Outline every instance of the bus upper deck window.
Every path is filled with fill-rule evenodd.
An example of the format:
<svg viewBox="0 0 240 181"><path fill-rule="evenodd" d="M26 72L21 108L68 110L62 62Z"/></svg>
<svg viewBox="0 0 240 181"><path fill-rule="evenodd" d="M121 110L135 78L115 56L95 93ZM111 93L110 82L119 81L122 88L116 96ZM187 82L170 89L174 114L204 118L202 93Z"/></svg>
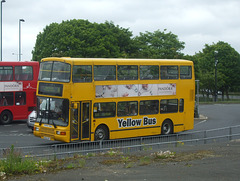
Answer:
<svg viewBox="0 0 240 181"><path fill-rule="evenodd" d="M161 65L160 70L161 79L178 79L178 66L162 66Z"/></svg>
<svg viewBox="0 0 240 181"><path fill-rule="evenodd" d="M180 66L180 78L183 79L191 79L192 77L192 67L190 66Z"/></svg>
<svg viewBox="0 0 240 181"><path fill-rule="evenodd" d="M136 65L119 65L118 68L118 80L137 80L138 78L138 66Z"/></svg>

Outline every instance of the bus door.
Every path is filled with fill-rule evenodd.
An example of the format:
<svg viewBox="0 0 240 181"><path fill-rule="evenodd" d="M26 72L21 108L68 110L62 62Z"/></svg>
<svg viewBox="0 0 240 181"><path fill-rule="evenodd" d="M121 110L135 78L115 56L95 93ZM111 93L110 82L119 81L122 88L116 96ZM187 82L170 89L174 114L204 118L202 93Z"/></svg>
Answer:
<svg viewBox="0 0 240 181"><path fill-rule="evenodd" d="M90 101L85 101L83 102L72 102L71 115L71 141L78 140L90 140L90 109L91 105Z"/></svg>
<svg viewBox="0 0 240 181"><path fill-rule="evenodd" d="M81 140L90 140L90 119L91 119L90 115L91 107L91 102L89 101L83 101L85 102L81 102Z"/></svg>
<svg viewBox="0 0 240 181"><path fill-rule="evenodd" d="M71 141L78 140L79 140L80 130L80 125L79 127L80 123L79 119L80 117L80 103L78 102L72 102L71 114L70 120L71 126L70 124L71 128L71 137Z"/></svg>

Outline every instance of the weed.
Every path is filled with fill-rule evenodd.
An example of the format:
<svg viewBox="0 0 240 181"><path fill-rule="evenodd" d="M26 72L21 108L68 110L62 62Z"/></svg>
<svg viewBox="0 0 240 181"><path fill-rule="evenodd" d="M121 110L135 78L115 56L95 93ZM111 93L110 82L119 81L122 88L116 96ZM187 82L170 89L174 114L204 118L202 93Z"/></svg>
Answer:
<svg viewBox="0 0 240 181"><path fill-rule="evenodd" d="M97 155L94 153L87 153L86 157L87 155L87 159L89 157L95 157Z"/></svg>
<svg viewBox="0 0 240 181"><path fill-rule="evenodd" d="M132 168L133 167L133 163L131 162L127 164L126 164L125 168Z"/></svg>
<svg viewBox="0 0 240 181"><path fill-rule="evenodd" d="M75 167L76 166L72 163L69 163L66 167L67 169L71 169Z"/></svg>
<svg viewBox="0 0 240 181"><path fill-rule="evenodd" d="M144 145L143 150L144 151L152 150L152 148L153 147L149 146Z"/></svg>
<svg viewBox="0 0 240 181"><path fill-rule="evenodd" d="M127 163L129 161L129 157L128 156L124 157L126 156L122 156L122 159L124 163Z"/></svg>
<svg viewBox="0 0 240 181"><path fill-rule="evenodd" d="M151 162L151 158L147 156L143 156L145 157L140 158L140 164L141 166L150 164Z"/></svg>
<svg viewBox="0 0 240 181"><path fill-rule="evenodd" d="M14 146L12 145L10 149L6 149L4 152L5 159L1 160L0 162L0 166L2 174L0 175L4 175L3 172L6 175L23 174L21 173L27 174L32 173L39 170L38 165L37 167L37 162L29 158L23 159L21 156L20 151L14 150Z"/></svg>
<svg viewBox="0 0 240 181"><path fill-rule="evenodd" d="M113 150L112 148L106 153L110 156L118 155L119 153L120 152Z"/></svg>
<svg viewBox="0 0 240 181"><path fill-rule="evenodd" d="M182 146L184 146L184 142L180 141L177 141L177 147Z"/></svg>
<svg viewBox="0 0 240 181"><path fill-rule="evenodd" d="M156 159L162 159L171 158L175 157L176 153L174 152L168 151L162 152L164 151L161 151L157 152L150 154Z"/></svg>
<svg viewBox="0 0 240 181"><path fill-rule="evenodd" d="M84 167L86 163L85 159L80 159L79 162L79 167L82 168Z"/></svg>

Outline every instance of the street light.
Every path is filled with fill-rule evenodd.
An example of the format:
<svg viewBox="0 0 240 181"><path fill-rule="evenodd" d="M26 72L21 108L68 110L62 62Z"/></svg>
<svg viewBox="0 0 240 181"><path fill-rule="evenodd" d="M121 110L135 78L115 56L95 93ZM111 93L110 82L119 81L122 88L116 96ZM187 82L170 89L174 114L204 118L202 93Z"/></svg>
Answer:
<svg viewBox="0 0 240 181"><path fill-rule="evenodd" d="M1 14L0 12L1 16L1 19L0 17L1 23L0 21L1 28L0 29L1 31L0 36L1 40L0 41L1 41L0 45L1 43L0 57L0 61L2 61L2 3L7 2L5 0L1 0Z"/></svg>
<svg viewBox="0 0 240 181"><path fill-rule="evenodd" d="M19 61L21 61L21 22L25 22L25 20L23 19L19 19Z"/></svg>
<svg viewBox="0 0 240 181"><path fill-rule="evenodd" d="M214 51L215 59L215 102L217 102L218 91L217 88L217 66L218 62L217 57L218 51Z"/></svg>

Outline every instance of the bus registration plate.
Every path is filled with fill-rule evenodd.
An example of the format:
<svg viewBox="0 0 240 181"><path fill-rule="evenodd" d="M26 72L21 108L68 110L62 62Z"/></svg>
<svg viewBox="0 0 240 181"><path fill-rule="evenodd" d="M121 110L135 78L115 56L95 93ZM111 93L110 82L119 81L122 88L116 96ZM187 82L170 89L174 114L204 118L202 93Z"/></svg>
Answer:
<svg viewBox="0 0 240 181"><path fill-rule="evenodd" d="M51 140L51 138L49 137L44 136L43 139L47 140Z"/></svg>

